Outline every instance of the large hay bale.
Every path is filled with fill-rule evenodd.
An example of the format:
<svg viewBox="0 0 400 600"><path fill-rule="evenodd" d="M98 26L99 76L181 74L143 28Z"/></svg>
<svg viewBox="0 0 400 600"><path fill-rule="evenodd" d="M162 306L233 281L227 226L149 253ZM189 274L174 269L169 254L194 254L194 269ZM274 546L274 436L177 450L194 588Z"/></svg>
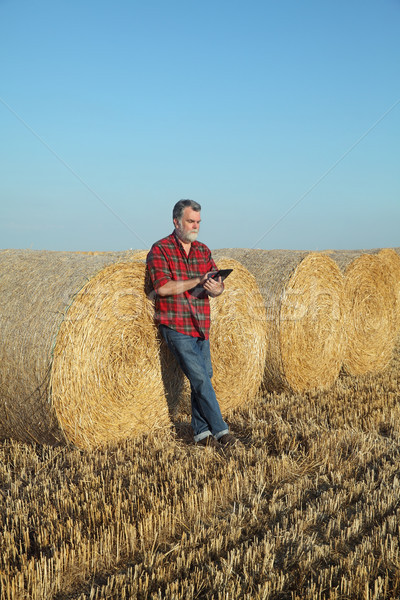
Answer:
<svg viewBox="0 0 400 600"><path fill-rule="evenodd" d="M224 282L225 290L221 296L210 299L211 315L210 341L213 370L213 383L222 413L241 406L254 399L258 392L262 383L266 356L266 338L267 326L263 300L254 276L242 264L235 260L221 257L216 262L218 269L233 268L232 272Z"/></svg>
<svg viewBox="0 0 400 600"><path fill-rule="evenodd" d="M19 440L53 444L71 442L82 448L91 447L169 424L168 410L160 372L158 343L151 302L146 296L144 288L145 264L131 260L131 253L108 253L104 255L80 255L75 253L16 250L0 253L0 327L1 331L0 418L0 437L12 437Z"/></svg>
<svg viewBox="0 0 400 600"><path fill-rule="evenodd" d="M343 320L345 312L343 278L339 269L333 260L318 253L278 250L221 249L212 251L216 258L221 255L230 256L241 262L255 277L264 300L267 324L266 333L266 359L264 377L264 385L267 390L289 390L300 392L316 389L327 389L334 383L340 371L344 349Z"/></svg>
<svg viewBox="0 0 400 600"><path fill-rule="evenodd" d="M149 250L134 250L132 255L135 260L144 260L145 262Z"/></svg>
<svg viewBox="0 0 400 600"><path fill-rule="evenodd" d="M80 254L88 256L95 256L108 254L110 252L102 251L74 251L75 254Z"/></svg>
<svg viewBox="0 0 400 600"><path fill-rule="evenodd" d="M348 309L345 321L345 328L347 341L343 364L344 371L352 375L359 375L378 372L384 369L389 363L392 357L396 336L396 326L397 320L395 283L386 259L379 254L379 250L374 249L367 252L354 250L348 251L330 251L329 255L333 258L343 272L345 280L345 291L348 304Z"/></svg>
<svg viewBox="0 0 400 600"><path fill-rule="evenodd" d="M382 258L389 268L394 280L394 284L396 300L396 329L397 335L400 331L400 257L398 253L392 248L385 248L380 251L378 255Z"/></svg>

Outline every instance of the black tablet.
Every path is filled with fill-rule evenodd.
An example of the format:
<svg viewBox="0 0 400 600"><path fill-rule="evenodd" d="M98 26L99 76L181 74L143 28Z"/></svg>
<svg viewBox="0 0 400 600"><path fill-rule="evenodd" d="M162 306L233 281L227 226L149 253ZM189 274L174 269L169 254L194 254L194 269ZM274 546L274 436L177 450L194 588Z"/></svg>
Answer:
<svg viewBox="0 0 400 600"><path fill-rule="evenodd" d="M220 277L221 277L223 281L233 270L234 269L221 269L219 270L211 273L207 276L210 278L216 279Z"/></svg>

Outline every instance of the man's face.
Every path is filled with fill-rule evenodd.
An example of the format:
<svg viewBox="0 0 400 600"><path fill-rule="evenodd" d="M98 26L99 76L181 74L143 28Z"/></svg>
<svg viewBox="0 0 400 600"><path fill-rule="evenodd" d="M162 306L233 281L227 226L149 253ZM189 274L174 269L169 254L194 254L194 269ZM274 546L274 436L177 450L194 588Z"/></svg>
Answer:
<svg viewBox="0 0 400 600"><path fill-rule="evenodd" d="M180 223L177 219L174 219L174 223L176 230L177 235L180 240L185 243L190 243L196 240L199 231L200 223L200 212L194 211L191 207L186 207L183 212L182 218Z"/></svg>

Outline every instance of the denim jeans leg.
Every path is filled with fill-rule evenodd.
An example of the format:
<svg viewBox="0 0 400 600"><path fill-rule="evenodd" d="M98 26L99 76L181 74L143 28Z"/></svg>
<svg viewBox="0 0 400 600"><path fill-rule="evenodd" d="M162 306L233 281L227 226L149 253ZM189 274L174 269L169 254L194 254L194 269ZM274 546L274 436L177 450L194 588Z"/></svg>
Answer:
<svg viewBox="0 0 400 600"><path fill-rule="evenodd" d="M209 341L180 333L161 324L160 331L183 371L190 381L191 389L192 413L192 426L196 442L210 434L216 436L228 431L228 426L223 420L218 402L211 382L212 370L209 346Z"/></svg>

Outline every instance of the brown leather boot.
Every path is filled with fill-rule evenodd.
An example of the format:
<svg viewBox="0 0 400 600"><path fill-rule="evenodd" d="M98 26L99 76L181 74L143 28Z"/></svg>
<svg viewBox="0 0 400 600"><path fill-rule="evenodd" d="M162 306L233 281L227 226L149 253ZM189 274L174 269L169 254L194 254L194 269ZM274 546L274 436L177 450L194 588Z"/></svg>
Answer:
<svg viewBox="0 0 400 600"><path fill-rule="evenodd" d="M210 435L206 437L197 442L196 443L196 447L197 446L209 447L217 449L221 447L220 446L216 439L211 435Z"/></svg>
<svg viewBox="0 0 400 600"><path fill-rule="evenodd" d="M226 447L232 447L238 445L239 445L239 441L231 434L227 433L218 438L218 442L221 446Z"/></svg>

